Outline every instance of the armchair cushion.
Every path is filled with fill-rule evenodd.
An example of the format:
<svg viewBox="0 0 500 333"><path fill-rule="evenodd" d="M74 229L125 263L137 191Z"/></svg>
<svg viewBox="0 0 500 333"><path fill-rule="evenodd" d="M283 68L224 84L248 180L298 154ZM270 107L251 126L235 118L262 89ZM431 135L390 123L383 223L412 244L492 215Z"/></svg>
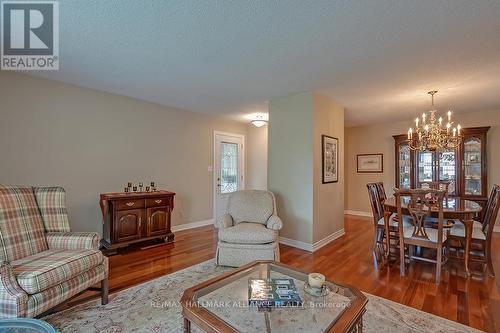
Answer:
<svg viewBox="0 0 500 333"><path fill-rule="evenodd" d="M225 242L229 243L242 244L265 244L275 242L277 239L277 232L273 230L269 229L264 225L259 223L240 223L228 228L219 229L218 236L219 240Z"/></svg>
<svg viewBox="0 0 500 333"><path fill-rule="evenodd" d="M66 203L66 193L63 187L34 187L33 189L45 228L46 232L70 232L70 227L67 214Z"/></svg>
<svg viewBox="0 0 500 333"><path fill-rule="evenodd" d="M273 215L268 219L266 227L269 229L276 230L281 230L283 223L281 219L276 215Z"/></svg>
<svg viewBox="0 0 500 333"><path fill-rule="evenodd" d="M85 272L103 263L104 257L100 251L93 250L81 251L83 250L74 251L55 249L51 249L11 262L13 272L20 287L29 294L35 294L61 283Z"/></svg>
<svg viewBox="0 0 500 333"><path fill-rule="evenodd" d="M0 185L0 260L4 260L10 262L48 249L45 237L45 231L39 209L31 187Z"/></svg>
<svg viewBox="0 0 500 333"><path fill-rule="evenodd" d="M228 212L232 217L235 225L242 222L248 222L266 224L269 218L274 213L274 199L272 193L267 191L253 190L242 190L230 194L228 201Z"/></svg>
<svg viewBox="0 0 500 333"><path fill-rule="evenodd" d="M224 214L218 218L215 224L216 228L220 229L227 228L233 226L233 220L230 214Z"/></svg>
<svg viewBox="0 0 500 333"><path fill-rule="evenodd" d="M54 233L47 233L46 237L49 249L81 250L99 250L99 243L100 239L99 234L92 232L56 232Z"/></svg>

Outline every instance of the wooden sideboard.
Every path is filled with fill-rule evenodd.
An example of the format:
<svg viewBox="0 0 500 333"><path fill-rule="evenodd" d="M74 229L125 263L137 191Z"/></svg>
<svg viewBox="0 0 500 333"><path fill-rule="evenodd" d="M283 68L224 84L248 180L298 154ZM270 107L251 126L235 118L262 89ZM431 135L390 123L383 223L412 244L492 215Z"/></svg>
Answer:
<svg viewBox="0 0 500 333"><path fill-rule="evenodd" d="M161 238L166 242L172 242L174 239L174 235L171 230L171 213L174 207L174 197L175 193L167 191L161 190L152 192L114 193L104 193L100 195L100 204L103 216L103 237L101 244L108 254L116 253L117 249L141 241Z"/></svg>

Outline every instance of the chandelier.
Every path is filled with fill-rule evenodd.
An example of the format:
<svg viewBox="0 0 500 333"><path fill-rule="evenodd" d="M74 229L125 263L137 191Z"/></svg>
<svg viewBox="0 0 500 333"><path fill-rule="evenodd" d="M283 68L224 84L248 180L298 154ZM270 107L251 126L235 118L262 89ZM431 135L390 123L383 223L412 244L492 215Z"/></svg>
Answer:
<svg viewBox="0 0 500 333"><path fill-rule="evenodd" d="M437 111L434 106L434 96L438 91L430 91L427 93L431 95L432 107L428 115L424 112L421 117L421 121L418 116L415 120L415 130L411 127L408 131L408 140L410 149L414 150L423 151L434 150L438 149L447 150L455 149L461 142L462 136L460 123L456 127L451 119L452 112L448 110L447 117L447 123L443 125L443 118L441 117L437 118Z"/></svg>

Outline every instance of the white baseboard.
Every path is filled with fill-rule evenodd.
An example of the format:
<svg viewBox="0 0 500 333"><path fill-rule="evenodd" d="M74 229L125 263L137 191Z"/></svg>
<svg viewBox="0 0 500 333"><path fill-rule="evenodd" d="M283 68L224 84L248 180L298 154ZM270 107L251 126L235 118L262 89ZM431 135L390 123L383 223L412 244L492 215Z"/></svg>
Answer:
<svg viewBox="0 0 500 333"><path fill-rule="evenodd" d="M328 244L338 238L346 234L344 228L343 228L326 237L313 244L313 252L314 252Z"/></svg>
<svg viewBox="0 0 500 333"><path fill-rule="evenodd" d="M296 240L295 240L280 236L279 239L279 243L290 246L300 249L310 252L313 252L313 244Z"/></svg>
<svg viewBox="0 0 500 333"><path fill-rule="evenodd" d="M209 220L204 220L190 223L173 226L172 227L172 232L174 232L191 229L214 224L214 220L212 219L207 219Z"/></svg>
<svg viewBox="0 0 500 333"><path fill-rule="evenodd" d="M495 232L499 232L500 234L500 224L499 226L495 226L493 230Z"/></svg>
<svg viewBox="0 0 500 333"><path fill-rule="evenodd" d="M310 252L314 252L328 244L338 238L345 234L345 230L342 229L318 241L313 244L301 241L291 239L283 237L279 237L279 243L297 248Z"/></svg>
<svg viewBox="0 0 500 333"><path fill-rule="evenodd" d="M344 214L351 215L366 217L373 217L373 214L370 212L359 211L351 210L346 210L345 209Z"/></svg>

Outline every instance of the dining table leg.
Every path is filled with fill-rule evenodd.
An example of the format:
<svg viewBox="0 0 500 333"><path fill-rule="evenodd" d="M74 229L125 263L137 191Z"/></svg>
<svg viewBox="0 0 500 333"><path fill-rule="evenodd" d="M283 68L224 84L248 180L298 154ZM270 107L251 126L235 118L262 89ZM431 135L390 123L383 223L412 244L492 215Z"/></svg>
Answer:
<svg viewBox="0 0 500 333"><path fill-rule="evenodd" d="M463 221L465 228L465 248L464 261L465 271L467 276L470 276L469 263L469 261L471 246L473 227L473 220L468 219L468 220Z"/></svg>
<svg viewBox="0 0 500 333"><path fill-rule="evenodd" d="M387 249L384 255L387 261L390 257L390 231L389 227L390 221L390 217L391 213L387 212L385 212L384 215L384 230L386 238L386 249Z"/></svg>

